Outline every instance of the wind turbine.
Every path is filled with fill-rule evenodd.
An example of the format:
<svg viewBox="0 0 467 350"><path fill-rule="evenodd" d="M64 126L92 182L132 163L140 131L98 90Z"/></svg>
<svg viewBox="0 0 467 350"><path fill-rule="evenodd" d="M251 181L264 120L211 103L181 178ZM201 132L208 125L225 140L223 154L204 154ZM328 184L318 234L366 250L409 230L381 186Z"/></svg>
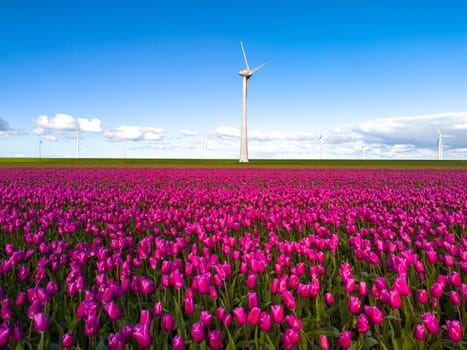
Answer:
<svg viewBox="0 0 467 350"><path fill-rule="evenodd" d="M365 160L365 151L367 150L367 146L365 142L363 140L362 146L361 144L362 154L362 159Z"/></svg>
<svg viewBox="0 0 467 350"><path fill-rule="evenodd" d="M319 140L320 148L320 159L322 159L322 147L324 140L326 136L321 133L320 134L320 135L318 139Z"/></svg>
<svg viewBox="0 0 467 350"><path fill-rule="evenodd" d="M240 42L244 60L246 68L239 71L239 75L243 77L243 82L242 105L242 117L241 132L241 136L240 157L239 162L248 162L248 153L247 130L247 96L249 81L252 75L266 64L262 64L257 67L253 69L250 69L248 63L244 48L242 42Z"/></svg>
<svg viewBox="0 0 467 350"><path fill-rule="evenodd" d="M80 156L80 143L79 145L80 137L80 129L78 129L76 143L77 141L77 157L79 160Z"/></svg>
<svg viewBox="0 0 467 350"><path fill-rule="evenodd" d="M39 158L42 158L42 144L43 142L41 138L39 141Z"/></svg>
<svg viewBox="0 0 467 350"><path fill-rule="evenodd" d="M449 147L444 144L443 137L452 137L452 135L443 135L438 128L435 127L438 133L437 141L436 142L438 146L438 160L443 160L443 158L444 148Z"/></svg>

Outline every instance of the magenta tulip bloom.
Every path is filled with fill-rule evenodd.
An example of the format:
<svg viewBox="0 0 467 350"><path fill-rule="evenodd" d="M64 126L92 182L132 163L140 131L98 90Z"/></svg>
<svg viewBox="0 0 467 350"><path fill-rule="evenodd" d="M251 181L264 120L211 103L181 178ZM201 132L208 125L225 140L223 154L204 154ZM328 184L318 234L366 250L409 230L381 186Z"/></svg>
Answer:
<svg viewBox="0 0 467 350"><path fill-rule="evenodd" d="M415 327L414 332L414 336L417 340L424 341L426 338L426 331L422 324L417 324Z"/></svg>
<svg viewBox="0 0 467 350"><path fill-rule="evenodd" d="M421 289L417 291L417 299L419 303L424 304L428 303L429 298L428 293L425 289Z"/></svg>
<svg viewBox="0 0 467 350"><path fill-rule="evenodd" d="M86 336L91 337L97 334L99 327L99 320L98 316L92 315L93 316L88 316L86 320L85 321L84 331L86 335Z"/></svg>
<svg viewBox="0 0 467 350"><path fill-rule="evenodd" d="M163 307L162 302L156 302L154 305L154 307L153 312L155 317L161 317L163 314Z"/></svg>
<svg viewBox="0 0 467 350"><path fill-rule="evenodd" d="M454 342L460 342L463 338L463 334L461 325L460 321L456 320L447 320L446 322L446 326L449 339Z"/></svg>
<svg viewBox="0 0 467 350"><path fill-rule="evenodd" d="M279 324L282 323L282 322L284 318L284 310L282 306L281 305L273 304L275 305L271 305L271 314L273 319L275 323Z"/></svg>
<svg viewBox="0 0 467 350"><path fill-rule="evenodd" d="M133 329L133 327L129 325L125 325L120 331L119 334L121 335L122 341L126 344L127 344L131 341Z"/></svg>
<svg viewBox="0 0 467 350"><path fill-rule="evenodd" d="M350 331L344 331L339 338L338 341L339 346L344 349L348 349L351 345L352 332Z"/></svg>
<svg viewBox="0 0 467 350"><path fill-rule="evenodd" d="M0 347L6 347L9 341L10 336L11 334L11 330L8 325L7 323L2 323L0 326Z"/></svg>
<svg viewBox="0 0 467 350"><path fill-rule="evenodd" d="M174 329L175 325L175 321L174 317L170 314L164 314L162 318L162 327L166 332L170 332Z"/></svg>
<svg viewBox="0 0 467 350"><path fill-rule="evenodd" d="M175 289L179 289L183 288L184 284L184 279L182 273L178 270L176 270L172 272L170 276L171 283L174 287Z"/></svg>
<svg viewBox="0 0 467 350"><path fill-rule="evenodd" d="M286 290L282 292L282 296L284 304L287 308L292 310L295 309L296 305L296 301L293 295L290 291Z"/></svg>
<svg viewBox="0 0 467 350"><path fill-rule="evenodd" d="M349 301L348 308L351 313L357 315L355 314L359 314L361 309L361 301L358 297L350 296Z"/></svg>
<svg viewBox="0 0 467 350"><path fill-rule="evenodd" d="M249 274L246 281L246 285L248 289L254 289L256 285L257 278L256 274Z"/></svg>
<svg viewBox="0 0 467 350"><path fill-rule="evenodd" d="M50 324L50 322L45 314L41 312L34 314L33 319L35 330L38 332L44 332L49 328Z"/></svg>
<svg viewBox="0 0 467 350"><path fill-rule="evenodd" d="M247 321L247 315L243 307L237 307L233 309L233 314L237 323L241 326L243 326Z"/></svg>
<svg viewBox="0 0 467 350"><path fill-rule="evenodd" d="M461 300L460 296L457 292L452 290L452 291L449 292L449 297L452 304L457 306L461 304L462 301Z"/></svg>
<svg viewBox="0 0 467 350"><path fill-rule="evenodd" d="M285 318L285 319L289 326L297 330L300 330L302 327L302 323L298 317L294 315L287 315Z"/></svg>
<svg viewBox="0 0 467 350"><path fill-rule="evenodd" d="M440 283L436 282L434 283L433 283L430 289L430 294L431 292L432 297L436 298L440 298L442 295L443 291L443 287Z"/></svg>
<svg viewBox="0 0 467 350"><path fill-rule="evenodd" d="M140 318L139 323L143 325L150 326L151 322L151 314L149 310L144 309L140 311Z"/></svg>
<svg viewBox="0 0 467 350"><path fill-rule="evenodd" d="M199 344L200 343L204 340L205 336L204 330L204 326L202 322L196 322L198 323L194 323L191 328L191 335L193 339L193 341Z"/></svg>
<svg viewBox="0 0 467 350"><path fill-rule="evenodd" d="M359 333L366 333L369 329L369 321L366 315L364 314L360 314L358 318L355 326Z"/></svg>
<svg viewBox="0 0 467 350"><path fill-rule="evenodd" d="M116 320L120 319L122 313L118 304L113 301L112 301L109 303L104 305L104 310L108 316L112 321L116 321Z"/></svg>
<svg viewBox="0 0 467 350"><path fill-rule="evenodd" d="M248 302L248 308L251 309L258 306L258 301L257 294L253 292L248 292L247 296Z"/></svg>
<svg viewBox="0 0 467 350"><path fill-rule="evenodd" d="M257 324L258 323L261 312L261 309L258 307L253 307L249 312L247 316L247 321L249 324L253 326Z"/></svg>
<svg viewBox="0 0 467 350"><path fill-rule="evenodd" d="M222 321L223 320L225 316L225 312L226 312L224 307L220 306L216 309L216 318L220 321Z"/></svg>
<svg viewBox="0 0 467 350"><path fill-rule="evenodd" d="M208 338L209 346L213 349L215 350L220 349L223 347L222 335L220 330L214 330L208 332Z"/></svg>
<svg viewBox="0 0 467 350"><path fill-rule="evenodd" d="M384 319L384 315L382 311L377 307L373 307L365 305L364 308L365 315L367 316L370 321L374 324L380 324L382 323Z"/></svg>
<svg viewBox="0 0 467 350"><path fill-rule="evenodd" d="M211 324L212 320L212 316L209 311L203 310L200 314L200 320L203 324L205 327L209 327Z"/></svg>
<svg viewBox="0 0 467 350"><path fill-rule="evenodd" d="M179 335L176 335L173 339L172 343L173 347L173 350L185 350L185 343L183 337Z"/></svg>
<svg viewBox="0 0 467 350"><path fill-rule="evenodd" d="M360 281L358 285L358 294L363 297L367 295L368 291L367 290L367 286L366 282L362 281Z"/></svg>
<svg viewBox="0 0 467 350"><path fill-rule="evenodd" d="M320 346L321 350L329 350L330 346L328 338L326 335L320 335Z"/></svg>
<svg viewBox="0 0 467 350"><path fill-rule="evenodd" d="M400 309L402 305L401 295L398 290L391 290L389 293L389 302L390 306L394 309Z"/></svg>
<svg viewBox="0 0 467 350"><path fill-rule="evenodd" d="M191 315L194 313L195 309L194 299L192 298L185 298L184 303L184 311L187 316Z"/></svg>
<svg viewBox="0 0 467 350"><path fill-rule="evenodd" d="M401 277L397 277L394 282L392 290L396 290L403 296L408 296L411 294L411 290L405 278Z"/></svg>
<svg viewBox="0 0 467 350"><path fill-rule="evenodd" d="M69 332L68 332L64 334L62 338L62 344L63 348L68 349L72 347L73 346L74 338L73 334Z"/></svg>
<svg viewBox="0 0 467 350"><path fill-rule="evenodd" d="M149 330L149 326L140 324L135 326L134 325L132 335L139 347L139 348L144 349L148 348L151 345L152 341L152 337Z"/></svg>
<svg viewBox="0 0 467 350"><path fill-rule="evenodd" d="M272 317L266 312L261 312L259 320L259 326L261 330L261 331L265 332L269 331L272 325Z"/></svg>
<svg viewBox="0 0 467 350"><path fill-rule="evenodd" d="M438 334L440 331L440 326L437 319L435 315L431 313L426 313L422 315L422 322L423 324L430 333L434 335Z"/></svg>
<svg viewBox="0 0 467 350"><path fill-rule="evenodd" d="M334 298L332 293L327 292L325 295L325 300L326 304L331 305L334 303Z"/></svg>
<svg viewBox="0 0 467 350"><path fill-rule="evenodd" d="M107 339L109 348L111 350L124 350L125 348L125 344L122 339L121 335L118 333L116 334L110 334Z"/></svg>

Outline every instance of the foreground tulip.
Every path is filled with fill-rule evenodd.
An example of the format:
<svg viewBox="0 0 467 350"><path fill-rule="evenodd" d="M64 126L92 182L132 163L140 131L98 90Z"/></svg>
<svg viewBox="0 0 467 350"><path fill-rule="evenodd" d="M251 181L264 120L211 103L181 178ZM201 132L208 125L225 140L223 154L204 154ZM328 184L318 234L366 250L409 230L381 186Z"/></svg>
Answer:
<svg viewBox="0 0 467 350"><path fill-rule="evenodd" d="M223 347L222 334L220 330L214 330L208 332L208 338L209 346L213 349L215 350L220 349Z"/></svg>
<svg viewBox="0 0 467 350"><path fill-rule="evenodd" d="M240 326L243 326L247 321L247 315L243 307L237 307L233 309L233 314L235 318L235 319Z"/></svg>
<svg viewBox="0 0 467 350"><path fill-rule="evenodd" d="M116 321L116 320L120 319L122 313L119 306L113 301L112 301L109 303L104 305L104 310L108 316L112 321Z"/></svg>
<svg viewBox="0 0 467 350"><path fill-rule="evenodd" d="M173 339L172 343L173 347L173 350L185 350L185 343L183 337L179 335L176 335Z"/></svg>
<svg viewBox="0 0 467 350"><path fill-rule="evenodd" d="M364 314L360 314L357 320L355 327L357 329L359 333L366 333L369 329L369 321L366 315Z"/></svg>
<svg viewBox="0 0 467 350"><path fill-rule="evenodd" d="M284 304L287 308L292 310L295 309L296 305L296 301L293 295L290 291L286 290L282 292L282 296Z"/></svg>
<svg viewBox="0 0 467 350"><path fill-rule="evenodd" d="M320 346L321 350L329 350L330 346L328 338L326 335L320 335Z"/></svg>
<svg viewBox="0 0 467 350"><path fill-rule="evenodd" d="M428 293L425 289L421 289L417 291L417 299L419 303L424 304L428 303L429 298Z"/></svg>
<svg viewBox="0 0 467 350"><path fill-rule="evenodd" d="M44 313L41 312L39 313L34 314L33 318L34 326L37 332L44 332L49 328L50 324L50 322L47 317Z"/></svg>
<svg viewBox="0 0 467 350"><path fill-rule="evenodd" d="M328 292L328 293L325 294L325 300L326 304L331 305L334 303L334 299L333 294Z"/></svg>
<svg viewBox="0 0 467 350"><path fill-rule="evenodd" d="M121 335L118 333L116 334L110 334L107 339L109 348L111 350L124 350L125 348L125 344L122 339Z"/></svg>
<svg viewBox="0 0 467 350"><path fill-rule="evenodd" d="M261 330L261 331L265 332L269 331L272 325L272 316L265 312L261 312L261 314L259 320L259 326Z"/></svg>
<svg viewBox="0 0 467 350"><path fill-rule="evenodd" d="M352 332L350 331L344 331L339 338L338 341L339 346L344 349L348 349L351 345Z"/></svg>
<svg viewBox="0 0 467 350"><path fill-rule="evenodd" d="M175 325L175 321L174 317L170 314L164 314L162 318L162 327L166 332L170 332L174 329Z"/></svg>
<svg viewBox="0 0 467 350"><path fill-rule="evenodd" d="M86 336L91 337L97 334L97 333L99 329L99 317L94 315L87 317L86 321L85 319L85 324L84 329Z"/></svg>
<svg viewBox="0 0 467 350"><path fill-rule="evenodd" d="M151 344L152 342L152 338L148 326L139 324L139 325L133 327L133 330L132 335L139 347L139 348L144 349L148 348Z"/></svg>
<svg viewBox="0 0 467 350"><path fill-rule="evenodd" d="M198 323L194 323L191 328L191 335L193 339L193 341L199 344L203 341L205 337L204 330L204 326L202 322L196 322Z"/></svg>
<svg viewBox="0 0 467 350"><path fill-rule="evenodd" d="M279 324L282 323L282 322L284 318L284 310L282 306L281 305L273 304L275 305L271 305L271 314L273 319L275 323Z"/></svg>
<svg viewBox="0 0 467 350"><path fill-rule="evenodd" d="M422 320L423 324L430 333L434 335L438 334L440 331L440 326L437 319L435 315L431 313L426 313L422 315Z"/></svg>
<svg viewBox="0 0 467 350"><path fill-rule="evenodd" d="M426 338L426 333L425 329L422 324L417 324L415 327L414 332L414 336L417 340L424 341Z"/></svg>
<svg viewBox="0 0 467 350"><path fill-rule="evenodd" d="M63 348L67 349L72 347L73 346L74 338L73 334L69 332L68 332L64 334L62 338L62 344Z"/></svg>
<svg viewBox="0 0 467 350"><path fill-rule="evenodd" d="M247 321L249 324L253 326L257 324L258 323L261 312L261 309L258 307L253 307L249 312L247 316Z"/></svg>
<svg viewBox="0 0 467 350"><path fill-rule="evenodd" d="M451 341L456 342L456 343L461 341L463 337L463 334L461 325L460 321L456 320L446 320L446 325L448 336Z"/></svg>
<svg viewBox="0 0 467 350"><path fill-rule="evenodd" d="M351 313L355 315L360 313L361 307L361 301L358 297L350 296L349 301L348 308Z"/></svg>
<svg viewBox="0 0 467 350"><path fill-rule="evenodd" d="M0 347L4 347L8 344L11 332L11 330L8 325L7 323L2 323L0 326Z"/></svg>

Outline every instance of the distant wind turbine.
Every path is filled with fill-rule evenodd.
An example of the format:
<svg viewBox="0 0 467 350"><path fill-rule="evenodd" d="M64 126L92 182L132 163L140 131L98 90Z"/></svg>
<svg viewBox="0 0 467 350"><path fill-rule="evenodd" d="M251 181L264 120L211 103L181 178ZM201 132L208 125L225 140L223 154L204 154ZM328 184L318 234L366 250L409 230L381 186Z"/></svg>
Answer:
<svg viewBox="0 0 467 350"><path fill-rule="evenodd" d="M40 138L39 143L39 158L42 158L42 144L43 142Z"/></svg>
<svg viewBox="0 0 467 350"><path fill-rule="evenodd" d="M77 136L77 157L79 160L80 156L80 142L79 144L80 140L80 129L78 129Z"/></svg>
<svg viewBox="0 0 467 350"><path fill-rule="evenodd" d="M320 135L318 139L319 140L320 148L320 159L322 159L322 146L324 141L326 137L326 135L323 135L321 132Z"/></svg>
<svg viewBox="0 0 467 350"><path fill-rule="evenodd" d="M435 127L438 133L438 136L436 142L438 146L438 160L443 160L444 152L444 148L449 147L445 145L443 139L445 137L452 137L452 135L443 135L438 128Z"/></svg>
<svg viewBox="0 0 467 350"><path fill-rule="evenodd" d="M247 130L247 95L250 77L257 71L262 68L266 64L262 64L257 67L253 69L250 69L248 63L245 51L242 42L240 42L244 60L246 68L245 68L238 73L243 77L242 109L241 139L240 156L239 162L248 162L248 153Z"/></svg>
<svg viewBox="0 0 467 350"><path fill-rule="evenodd" d="M367 146L365 142L363 142L361 146L362 152L362 159L365 160L365 151L367 150Z"/></svg>

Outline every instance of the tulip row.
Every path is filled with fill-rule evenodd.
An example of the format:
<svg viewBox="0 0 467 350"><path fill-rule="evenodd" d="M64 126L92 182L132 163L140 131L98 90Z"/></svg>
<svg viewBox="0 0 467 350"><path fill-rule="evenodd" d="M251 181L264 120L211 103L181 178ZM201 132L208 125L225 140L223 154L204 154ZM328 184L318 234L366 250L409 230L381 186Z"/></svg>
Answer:
<svg viewBox="0 0 467 350"><path fill-rule="evenodd" d="M261 348L273 349L388 348L398 349L455 346L466 349L467 305L467 175L465 171L253 169L173 169L8 168L0 176L0 348L50 348L152 349Z"/></svg>

